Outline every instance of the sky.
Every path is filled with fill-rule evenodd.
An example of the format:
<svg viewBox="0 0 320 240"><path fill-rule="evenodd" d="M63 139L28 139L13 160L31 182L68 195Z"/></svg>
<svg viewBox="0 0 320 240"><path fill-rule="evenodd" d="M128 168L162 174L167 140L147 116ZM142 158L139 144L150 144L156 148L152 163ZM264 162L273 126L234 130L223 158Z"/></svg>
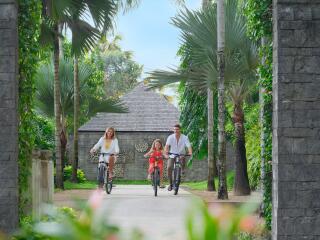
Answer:
<svg viewBox="0 0 320 240"><path fill-rule="evenodd" d="M174 0L142 0L139 7L128 12L124 15L120 15L117 17L116 30L115 32L121 35L123 39L120 44L124 50L133 51L133 59L144 66L144 73L142 77L146 77L146 73L158 69L166 69L169 67L175 67L179 65L179 58L175 56L180 45L179 32L177 28L170 24L171 18L175 16L181 8L174 4ZM186 6L190 9L199 9L201 5L201 0L186 0Z"/></svg>

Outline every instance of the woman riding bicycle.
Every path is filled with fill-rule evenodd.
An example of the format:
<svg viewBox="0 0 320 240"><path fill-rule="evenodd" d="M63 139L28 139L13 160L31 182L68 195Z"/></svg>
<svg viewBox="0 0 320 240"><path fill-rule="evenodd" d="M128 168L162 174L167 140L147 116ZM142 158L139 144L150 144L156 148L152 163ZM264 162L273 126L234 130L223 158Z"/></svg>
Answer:
<svg viewBox="0 0 320 240"><path fill-rule="evenodd" d="M104 161L109 163L109 170L110 174L109 177L112 178L113 176L113 168L116 161L116 158L117 157L113 156L119 153L119 147L117 138L115 136L115 129L111 127L110 127L106 129L104 136L99 139L99 140L90 151L91 155L98 151L99 148L101 148L101 153L99 157L99 162ZM114 154L114 155L110 155L110 154Z"/></svg>
<svg viewBox="0 0 320 240"><path fill-rule="evenodd" d="M155 163L157 160L157 166L159 167L160 173L160 188L165 188L165 186L163 184L163 147L160 139L156 139L153 143L151 148L149 152L144 155L144 157L148 157L149 155L149 160L148 177L149 181L151 178L151 174L154 170Z"/></svg>

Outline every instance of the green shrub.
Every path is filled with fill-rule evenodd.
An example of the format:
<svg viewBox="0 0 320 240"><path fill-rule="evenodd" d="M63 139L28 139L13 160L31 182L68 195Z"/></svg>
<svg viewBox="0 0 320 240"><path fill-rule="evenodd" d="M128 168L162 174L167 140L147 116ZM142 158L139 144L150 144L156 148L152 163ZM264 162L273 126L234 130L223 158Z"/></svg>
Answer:
<svg viewBox="0 0 320 240"><path fill-rule="evenodd" d="M64 169L64 181L71 180L72 174L72 167L71 165L67 165ZM82 183L86 181L87 180L85 176L85 174L82 169L77 169L77 178L79 183Z"/></svg>
<svg viewBox="0 0 320 240"><path fill-rule="evenodd" d="M259 104L257 103L253 105L245 105L245 112L246 120L245 124L246 136L245 134L246 140L246 151L247 155L248 173L249 180L250 186L252 190L256 190L260 185L261 179L260 174L261 176L261 153L260 140L261 134L259 122Z"/></svg>
<svg viewBox="0 0 320 240"><path fill-rule="evenodd" d="M119 235L121 234L120 230L117 226L110 223L106 218L106 214L101 214L101 207L103 203L103 191L95 191L86 205L79 205L80 211L78 215L80 217L75 217L75 213L73 209L67 208L58 208L50 206L45 209L46 215L39 221L31 221L27 218L26 224L22 226L19 232L15 234L14 239L19 240L60 240L83 239L87 240L110 239L124 239ZM133 232L127 239L141 240L143 237L140 232Z"/></svg>

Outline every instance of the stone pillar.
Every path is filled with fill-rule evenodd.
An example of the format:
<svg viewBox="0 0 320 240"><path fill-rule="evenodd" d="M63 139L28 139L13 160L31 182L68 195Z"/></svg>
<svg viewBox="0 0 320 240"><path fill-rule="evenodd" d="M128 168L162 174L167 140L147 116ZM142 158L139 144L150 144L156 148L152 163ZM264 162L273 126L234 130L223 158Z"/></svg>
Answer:
<svg viewBox="0 0 320 240"><path fill-rule="evenodd" d="M15 0L0 0L0 190L0 231L11 232L18 226L18 164L17 160L18 152L18 119L17 106L18 102L17 57L17 49L18 45L17 38L17 6Z"/></svg>
<svg viewBox="0 0 320 240"><path fill-rule="evenodd" d="M274 33L273 106L273 221L272 227L273 239L320 239L320 0L274 0Z"/></svg>
<svg viewBox="0 0 320 240"><path fill-rule="evenodd" d="M32 158L32 209L33 215L35 219L39 219L42 213L42 204L48 204L53 203L54 184L53 169L52 155L51 151L41 150L43 151L33 151Z"/></svg>

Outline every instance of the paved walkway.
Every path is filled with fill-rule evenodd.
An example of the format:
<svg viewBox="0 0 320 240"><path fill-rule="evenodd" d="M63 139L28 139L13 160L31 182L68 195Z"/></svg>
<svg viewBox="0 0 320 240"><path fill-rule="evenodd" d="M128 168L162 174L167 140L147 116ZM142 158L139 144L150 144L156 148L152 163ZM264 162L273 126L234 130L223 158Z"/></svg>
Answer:
<svg viewBox="0 0 320 240"><path fill-rule="evenodd" d="M185 229L185 225L184 221L187 208L191 206L192 200L192 194L180 188L178 196L174 196L173 192L169 192L165 189L161 189L158 193L158 197L154 197L152 187L148 185L117 185L112 191L111 195L104 194L104 203L105 209L109 214L108 220L119 225L121 229L129 233L134 228L142 229L146 239L159 240L169 239L180 240L186 240ZM57 192L54 197L54 204L60 206L66 206L75 207L72 198L83 199L83 200L88 199L93 190L69 190L71 191Z"/></svg>
<svg viewBox="0 0 320 240"><path fill-rule="evenodd" d="M193 198L197 197L203 199L208 205L218 203L233 204L237 204L245 202L261 202L261 197L260 193L254 192L249 196L234 196L230 191L228 200L225 201L217 200L217 192L213 192L194 190L187 190L180 189L178 195L174 197L173 192L169 192L165 189L160 189L158 193L158 197L154 197L152 187L148 185L117 185L112 191L111 195L104 194L103 205L108 216L108 220L118 225L128 234L135 228L142 230L145 235L145 239L160 240L168 239L179 240L186 240L185 226L184 222L186 211L192 204ZM70 190L55 193L54 198L55 205L60 206L64 206L77 207L73 199L88 200L94 190Z"/></svg>

